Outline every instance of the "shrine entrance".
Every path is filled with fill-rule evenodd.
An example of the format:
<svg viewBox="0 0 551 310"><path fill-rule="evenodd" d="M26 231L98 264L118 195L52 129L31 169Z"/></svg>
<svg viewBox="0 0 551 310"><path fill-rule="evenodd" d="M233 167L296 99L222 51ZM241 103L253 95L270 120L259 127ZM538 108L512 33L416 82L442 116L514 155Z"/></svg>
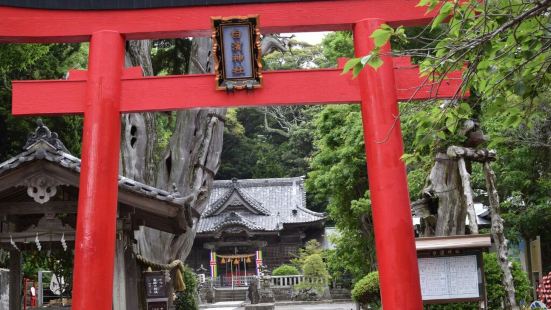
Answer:
<svg viewBox="0 0 551 310"><path fill-rule="evenodd" d="M271 1L247 0L209 1L207 6L191 6L197 1L159 1L157 9L148 9L148 1L101 2L95 7L86 7L87 1L77 2L69 7L66 1L51 1L45 2L44 9L0 6L0 43L90 42L88 71L75 74L67 81L30 81L13 83L13 115L84 114L82 161L76 234L73 291L73 309L112 309L113 286L107 279L113 279L118 185L118 160L120 145L120 113L170 110L209 107L315 104L361 104L382 300L385 309L422 309L421 295L405 167L401 159L403 149L397 101L454 97L461 80L449 80L439 85L428 85L415 66L403 59L391 57L389 43L380 48L381 60L385 63L377 70L366 67L354 81L347 75L343 76L340 69L263 72L263 88L231 93L215 90L215 76L209 74L188 76L139 77L136 70L123 68L125 40L211 36L211 16L259 16L262 33L350 30L354 32L356 56L365 56L375 47L370 35L384 23L394 26L416 26L429 24L433 16L406 0ZM18 1L0 0L0 4L16 6ZM62 8L74 10L54 10Z"/></svg>

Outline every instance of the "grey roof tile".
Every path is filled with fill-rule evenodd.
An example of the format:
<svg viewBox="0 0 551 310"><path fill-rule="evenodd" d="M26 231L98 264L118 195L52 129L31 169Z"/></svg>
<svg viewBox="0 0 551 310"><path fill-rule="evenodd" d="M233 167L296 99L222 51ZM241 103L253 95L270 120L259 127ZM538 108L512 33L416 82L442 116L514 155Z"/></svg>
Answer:
<svg viewBox="0 0 551 310"><path fill-rule="evenodd" d="M55 133L52 133L40 122L34 134L30 135L23 152L1 163L0 164L0 175L16 168L25 163L37 160L46 160L76 172L80 174L80 168L81 160L68 152ZM179 192L173 193L150 186L123 176L118 177L119 188L131 191L144 196L168 202L175 204L182 205Z"/></svg>
<svg viewBox="0 0 551 310"><path fill-rule="evenodd" d="M214 182L208 205L199 222L198 233L206 233L214 231L222 225L230 212L234 212L242 218L259 227L255 229L248 229L259 231L279 231L287 224L300 224L324 221L327 218L325 214L312 211L306 208L306 196L304 188L304 180L301 176L293 178L256 179L238 180L219 180ZM237 189L245 195L253 199L265 209L271 215L257 214L245 209L228 207L219 215L214 214L224 205L219 203L230 197Z"/></svg>

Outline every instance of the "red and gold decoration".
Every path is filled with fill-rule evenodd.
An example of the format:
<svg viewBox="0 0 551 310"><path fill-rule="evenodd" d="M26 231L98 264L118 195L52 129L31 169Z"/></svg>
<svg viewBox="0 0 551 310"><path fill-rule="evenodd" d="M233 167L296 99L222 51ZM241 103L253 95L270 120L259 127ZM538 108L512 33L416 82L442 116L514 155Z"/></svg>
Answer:
<svg viewBox="0 0 551 310"><path fill-rule="evenodd" d="M250 90L262 87L261 58L261 51L260 34L258 16L237 17L213 17L212 20L213 57L214 55L215 71L216 89L229 91L240 90Z"/></svg>

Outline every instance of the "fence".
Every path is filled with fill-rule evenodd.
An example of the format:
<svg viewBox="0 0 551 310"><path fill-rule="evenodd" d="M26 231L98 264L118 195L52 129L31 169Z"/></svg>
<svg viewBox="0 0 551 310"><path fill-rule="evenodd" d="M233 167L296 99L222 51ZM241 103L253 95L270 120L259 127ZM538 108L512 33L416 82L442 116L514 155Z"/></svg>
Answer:
<svg viewBox="0 0 551 310"><path fill-rule="evenodd" d="M303 282L314 283L321 283L325 281L322 278L308 277L305 278L303 275L290 275L286 276L271 276L271 283L272 287L277 288L291 287L298 284ZM217 288L224 287L248 287L252 280L252 279L258 277L254 275L248 276L220 276L214 279L213 286Z"/></svg>

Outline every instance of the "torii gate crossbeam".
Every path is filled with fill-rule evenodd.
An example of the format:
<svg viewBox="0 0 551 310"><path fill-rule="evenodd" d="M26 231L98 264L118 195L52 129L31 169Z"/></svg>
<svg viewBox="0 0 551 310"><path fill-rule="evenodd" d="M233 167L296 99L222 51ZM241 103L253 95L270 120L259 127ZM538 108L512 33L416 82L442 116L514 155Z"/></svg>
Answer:
<svg viewBox="0 0 551 310"><path fill-rule="evenodd" d="M117 190L118 159L120 148L120 113L218 106L336 103L361 103L362 112L380 278L382 299L385 309L422 309L420 287L405 168L400 158L403 150L396 99L419 99L454 96L460 80L448 80L445 85L417 90L422 83L417 70L402 60L383 55L384 64L376 71L367 67L356 81L351 81L349 76L340 76L336 70L323 70L265 73L265 83L262 89L247 93L226 94L215 90L214 78L210 75L151 78L137 78L131 69L123 69L124 42L130 39L151 39L203 35L210 35L210 16L240 16L258 13L263 33L333 30L353 30L357 55L367 54L373 46L369 36L384 20L391 25L425 25L432 19L422 8L415 8L416 0L337 0L333 1L299 1L295 2L102 11L46 10L0 7L0 43L91 41L88 73L77 72L67 81L18 82L13 84L13 114L23 115L84 113L84 126L73 289L73 309L96 309L111 309ZM193 93L186 96L185 88L193 87ZM389 52L391 47L387 43L382 52Z"/></svg>

